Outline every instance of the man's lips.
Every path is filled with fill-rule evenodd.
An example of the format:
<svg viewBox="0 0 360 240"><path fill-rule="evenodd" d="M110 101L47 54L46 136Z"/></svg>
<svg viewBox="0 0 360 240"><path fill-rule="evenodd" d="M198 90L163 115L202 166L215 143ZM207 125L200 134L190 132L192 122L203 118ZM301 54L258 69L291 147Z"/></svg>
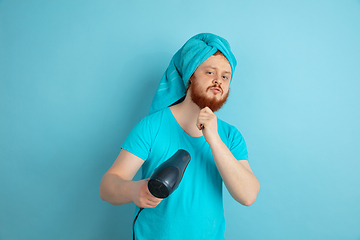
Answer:
<svg viewBox="0 0 360 240"><path fill-rule="evenodd" d="M212 86L207 89L210 90L215 93L222 93L222 89L218 87L214 86Z"/></svg>

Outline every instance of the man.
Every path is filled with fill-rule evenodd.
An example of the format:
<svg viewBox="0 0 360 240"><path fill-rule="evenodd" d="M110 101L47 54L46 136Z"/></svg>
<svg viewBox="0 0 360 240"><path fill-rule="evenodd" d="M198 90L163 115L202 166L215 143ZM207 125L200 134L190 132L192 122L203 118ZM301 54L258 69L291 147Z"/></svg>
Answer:
<svg viewBox="0 0 360 240"><path fill-rule="evenodd" d="M100 190L100 195L102 199L112 204L117 205L133 202L140 208L145 208L138 217L135 227L136 237L140 239L208 239L224 239L225 224L222 197L222 186L223 182L234 199L244 205L249 206L255 201L260 185L249 165L245 141L239 131L234 127L217 118L214 112L220 108L226 100L229 93L229 87L236 65L236 61L226 40L212 34L198 34L190 39L173 57L168 68L160 82L158 89L151 106L150 115L144 118L131 132L122 146L122 150L114 163L102 179ZM152 196L147 187L148 179L156 167L173 155L179 148L190 152L191 160L177 189L167 198L162 200ZM131 180L142 165L143 180L137 181Z"/></svg>

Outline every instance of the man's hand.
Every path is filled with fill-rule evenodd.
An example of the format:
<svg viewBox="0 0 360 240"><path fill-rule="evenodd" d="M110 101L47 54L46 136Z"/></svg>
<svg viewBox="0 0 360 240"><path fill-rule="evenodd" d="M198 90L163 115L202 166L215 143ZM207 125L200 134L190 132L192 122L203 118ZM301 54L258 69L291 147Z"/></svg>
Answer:
<svg viewBox="0 0 360 240"><path fill-rule="evenodd" d="M162 200L153 196L148 189L148 183L149 179L145 179L135 182L134 187L132 190L131 197L132 195L132 200L138 207L143 208L153 208L157 206Z"/></svg>
<svg viewBox="0 0 360 240"><path fill-rule="evenodd" d="M204 136L206 141L210 144L210 142L217 140L220 138L218 134L217 125L217 118L216 116L209 107L206 107L202 109L201 110L197 120L197 126L199 130L202 130Z"/></svg>

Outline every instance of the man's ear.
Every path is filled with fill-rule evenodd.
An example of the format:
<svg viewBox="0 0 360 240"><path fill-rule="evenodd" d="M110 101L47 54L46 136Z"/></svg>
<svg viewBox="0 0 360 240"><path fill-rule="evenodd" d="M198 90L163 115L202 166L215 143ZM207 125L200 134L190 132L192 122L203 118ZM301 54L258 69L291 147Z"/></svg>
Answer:
<svg viewBox="0 0 360 240"><path fill-rule="evenodd" d="M187 83L187 87L185 91L185 94L187 94L188 90L189 90L192 79L190 78Z"/></svg>

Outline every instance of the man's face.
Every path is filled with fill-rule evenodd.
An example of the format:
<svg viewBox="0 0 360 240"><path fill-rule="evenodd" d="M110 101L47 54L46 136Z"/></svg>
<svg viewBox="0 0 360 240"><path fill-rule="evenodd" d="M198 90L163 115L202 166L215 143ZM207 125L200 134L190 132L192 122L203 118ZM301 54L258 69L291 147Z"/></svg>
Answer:
<svg viewBox="0 0 360 240"><path fill-rule="evenodd" d="M231 67L227 59L223 55L219 54L220 55L213 55L203 62L196 70L190 80L191 81L189 90L192 101L198 105L201 109L207 106L214 112L220 109L227 99L229 92L229 85L231 77Z"/></svg>

